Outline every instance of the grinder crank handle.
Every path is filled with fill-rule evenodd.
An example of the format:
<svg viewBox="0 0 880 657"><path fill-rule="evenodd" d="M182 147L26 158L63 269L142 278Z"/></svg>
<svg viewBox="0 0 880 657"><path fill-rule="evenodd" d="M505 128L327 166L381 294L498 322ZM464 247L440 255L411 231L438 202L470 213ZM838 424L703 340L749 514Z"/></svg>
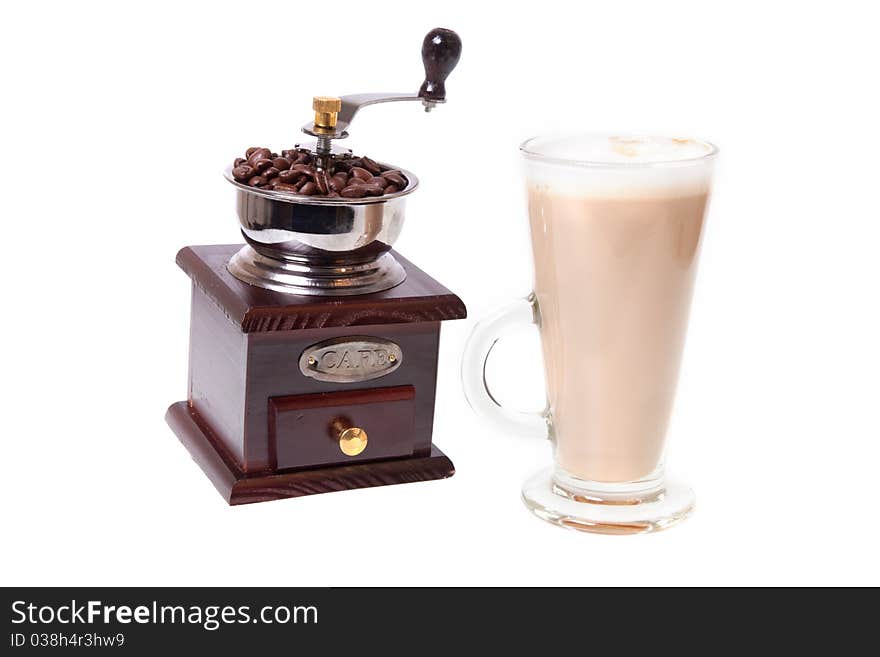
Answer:
<svg viewBox="0 0 880 657"><path fill-rule="evenodd" d="M451 30L443 28L435 28L426 35L423 41L421 53L425 71L425 80L422 84L418 94L426 103L426 109L430 109L428 104L441 103L446 101L445 81L457 64L461 55L462 43L458 34Z"/></svg>
<svg viewBox="0 0 880 657"><path fill-rule="evenodd" d="M446 102L445 81L457 64L460 58L462 45L460 37L454 31L444 28L435 28L424 37L421 52L425 74L425 79L420 88L418 94L396 93L375 93L341 96L342 105L337 119L337 131L344 130L350 124L358 110L368 105L389 102L421 100L427 112L437 104Z"/></svg>
<svg viewBox="0 0 880 657"><path fill-rule="evenodd" d="M460 37L452 30L444 28L435 28L424 37L421 52L426 77L418 93L373 93L353 94L341 96L338 111L331 117L325 114L327 122L305 124L303 130L306 134L331 139L347 137L346 130L360 109L369 105L391 102L408 101L421 101L427 111L446 100L445 81L459 61L462 45Z"/></svg>

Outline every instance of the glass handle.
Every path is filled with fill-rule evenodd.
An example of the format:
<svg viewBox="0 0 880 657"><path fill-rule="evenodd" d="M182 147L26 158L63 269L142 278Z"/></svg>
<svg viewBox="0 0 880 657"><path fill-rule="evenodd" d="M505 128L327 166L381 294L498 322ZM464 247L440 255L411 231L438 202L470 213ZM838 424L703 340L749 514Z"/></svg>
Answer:
<svg viewBox="0 0 880 657"><path fill-rule="evenodd" d="M486 378L486 365L492 350L499 339L529 325L537 325L537 306L535 297L533 293L526 298L518 300L492 313L476 325L465 347L462 366L462 377L464 392L469 404L477 414L490 420L507 433L520 436L550 438L548 411L538 413L517 411L503 407L491 393Z"/></svg>

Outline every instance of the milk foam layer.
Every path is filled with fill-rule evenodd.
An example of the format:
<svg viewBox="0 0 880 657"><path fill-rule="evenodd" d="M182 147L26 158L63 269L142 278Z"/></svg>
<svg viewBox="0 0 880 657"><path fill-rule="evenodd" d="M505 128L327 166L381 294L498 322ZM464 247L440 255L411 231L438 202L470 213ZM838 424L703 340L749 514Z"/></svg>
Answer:
<svg viewBox="0 0 880 657"><path fill-rule="evenodd" d="M716 147L706 142L685 138L626 135L572 135L568 136L535 138L524 143L521 149L526 159L526 173L530 187L537 190L571 197L614 198L634 195L656 197L678 196L703 193L708 189Z"/></svg>

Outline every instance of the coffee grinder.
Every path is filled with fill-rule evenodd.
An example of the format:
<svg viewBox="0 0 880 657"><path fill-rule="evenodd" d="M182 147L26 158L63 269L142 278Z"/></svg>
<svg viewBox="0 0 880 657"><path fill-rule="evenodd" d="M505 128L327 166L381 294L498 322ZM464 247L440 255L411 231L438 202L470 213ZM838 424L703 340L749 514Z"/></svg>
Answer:
<svg viewBox="0 0 880 657"><path fill-rule="evenodd" d="M440 322L466 317L465 305L456 295L391 249L404 224L406 198L419 184L412 172L379 163L383 171L393 170L403 184L386 187L390 192L366 197L361 188L348 195L307 195L280 184L274 190L238 179L232 166L224 174L234 187L244 245L186 246L175 260L192 280L188 400L171 404L165 420L227 502L234 505L334 491L445 478L455 473L453 463L432 442ZM444 81L458 61L462 42L453 31L438 28L428 33L421 46L426 78L418 93L373 93L314 99L315 119L301 129L316 141L297 145L292 155L308 160L319 175L353 154L334 143L346 137L351 123L360 108L377 103L419 101L427 111L446 101Z"/></svg>

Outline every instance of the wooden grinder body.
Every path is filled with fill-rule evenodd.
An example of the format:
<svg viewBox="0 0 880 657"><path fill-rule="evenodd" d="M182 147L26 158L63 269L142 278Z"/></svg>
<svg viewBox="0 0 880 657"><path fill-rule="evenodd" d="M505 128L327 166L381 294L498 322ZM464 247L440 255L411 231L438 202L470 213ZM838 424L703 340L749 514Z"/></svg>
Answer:
<svg viewBox="0 0 880 657"><path fill-rule="evenodd" d="M431 444L441 321L466 317L462 300L398 254L394 255L408 273L404 283L383 292L349 297L301 296L279 293L243 283L227 272L226 263L241 245L186 247L177 255L177 263L192 278L192 298L188 400L171 405L166 418L169 424L229 504L238 504L355 488L442 478L454 474L452 462ZM303 373L300 362L312 347L333 340L340 342L339 358L358 358L357 353L346 354L345 346L355 340L380 344L390 341L399 349L400 361L384 375L357 381L321 380ZM361 427L369 436L363 452L349 456L339 447L339 425Z"/></svg>

